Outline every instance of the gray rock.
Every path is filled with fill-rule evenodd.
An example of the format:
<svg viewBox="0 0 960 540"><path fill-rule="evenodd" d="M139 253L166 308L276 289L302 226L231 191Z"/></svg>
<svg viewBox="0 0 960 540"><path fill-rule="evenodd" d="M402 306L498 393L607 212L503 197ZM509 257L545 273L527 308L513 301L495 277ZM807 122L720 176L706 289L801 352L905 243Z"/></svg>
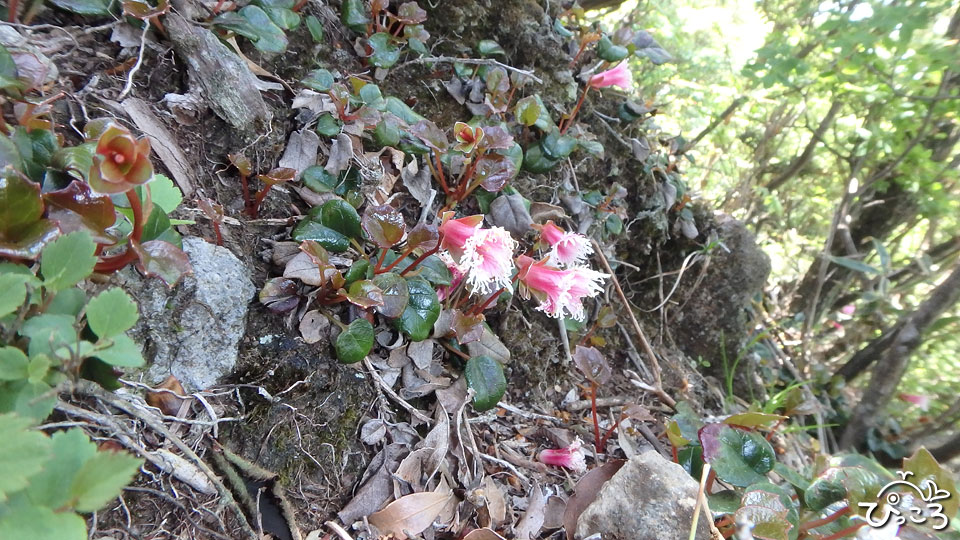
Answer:
<svg viewBox="0 0 960 540"><path fill-rule="evenodd" d="M248 304L257 291L250 279L250 270L227 249L207 242L200 238L190 237L183 239L183 247L193 266L194 274L185 277L179 285L171 291L159 280L128 276L126 286L140 303L141 319L134 331L134 339L144 344L148 367L145 376L147 382L156 384L172 373L189 392L209 387L233 370L237 360L239 342L244 333Z"/></svg>
<svg viewBox="0 0 960 540"><path fill-rule="evenodd" d="M700 358L710 362L716 372L721 373L723 348L729 363L734 361L748 335L748 316L746 309L750 304L752 297L762 291L771 267L769 259L756 243L754 235L739 221L725 215L715 217L714 229L723 245L712 252L709 267L703 279L697 281L696 288L671 326L671 331L679 347L692 358ZM684 281L688 284L694 283L694 278L684 275ZM691 293L681 290L677 297L683 298ZM699 273L699 267L694 267L693 274Z"/></svg>
<svg viewBox="0 0 960 540"><path fill-rule="evenodd" d="M597 498L580 516L577 526L577 538L583 538L599 533L603 540L688 540L698 491L698 483L689 476L680 465L668 461L655 451L650 450L629 460L602 488ZM696 540L711 540L709 526L701 514L696 535Z"/></svg>

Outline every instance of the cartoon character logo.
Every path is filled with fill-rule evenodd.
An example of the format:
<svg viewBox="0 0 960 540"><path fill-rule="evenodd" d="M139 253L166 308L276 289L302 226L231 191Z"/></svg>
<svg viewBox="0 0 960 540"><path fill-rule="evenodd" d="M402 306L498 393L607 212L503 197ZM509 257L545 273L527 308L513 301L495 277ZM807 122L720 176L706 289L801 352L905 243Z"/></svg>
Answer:
<svg viewBox="0 0 960 540"><path fill-rule="evenodd" d="M892 519L896 525L906 524L907 520L915 524L922 524L929 520L940 520L930 526L935 530L941 530L947 527L949 520L943 513L943 506L938 501L951 497L950 491L939 488L933 480L925 479L918 485L911 483L906 479L914 473L907 471L899 471L900 479L889 483L883 487L877 495L877 502L869 503L860 503L857 505L867 509L865 520L872 527L876 528L883 527ZM874 512L882 505L883 514L879 519L875 517ZM916 504L921 501L925 503L925 509Z"/></svg>

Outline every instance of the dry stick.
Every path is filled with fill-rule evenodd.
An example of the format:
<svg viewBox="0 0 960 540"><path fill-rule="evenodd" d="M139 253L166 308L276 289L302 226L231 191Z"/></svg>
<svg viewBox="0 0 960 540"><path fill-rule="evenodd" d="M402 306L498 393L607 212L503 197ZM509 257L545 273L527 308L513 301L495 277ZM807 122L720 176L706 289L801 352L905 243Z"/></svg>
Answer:
<svg viewBox="0 0 960 540"><path fill-rule="evenodd" d="M96 398L115 408L143 421L149 428L166 438L172 443L208 477L217 490L219 496L236 515L245 536L253 540L259 540L257 533L253 530L231 493L221 480L210 468L190 447L174 434L155 416L139 409L132 403L101 391L90 385L78 385L76 388L79 392Z"/></svg>
<svg viewBox="0 0 960 540"><path fill-rule="evenodd" d="M443 56L436 56L432 57L420 57L401 64L400 67L410 64L428 63L437 62L446 62L476 65L491 65L500 67L528 77L539 84L543 84L542 80L534 75L533 72L513 67L493 59L482 59L462 58Z"/></svg>
<svg viewBox="0 0 960 540"><path fill-rule="evenodd" d="M690 540L695 540L700 513L701 508L705 492L706 485L710 470L710 464L705 464L702 470L701 475L696 503L694 509L691 529L688 538Z"/></svg>
<svg viewBox="0 0 960 540"><path fill-rule="evenodd" d="M140 69L142 65L146 39L146 35L150 27L150 23L145 21L143 30L141 35L139 52L136 62L128 74L127 82L116 100L121 102L125 96L126 97L132 89L134 82L134 78L136 74Z"/></svg>
<svg viewBox="0 0 960 540"><path fill-rule="evenodd" d="M370 374L384 392L416 418L428 424L432 424L435 421L408 403L396 393L376 371L369 358L364 357L363 362Z"/></svg>
<svg viewBox="0 0 960 540"><path fill-rule="evenodd" d="M599 245L595 240L591 240L596 254L602 265L611 278L620 299L631 321L634 330L641 342L643 348L650 361L658 395L672 408L676 405L675 400L664 392L662 388L661 373L661 368L654 352L650 344L642 330L623 291L615 274L609 264Z"/></svg>

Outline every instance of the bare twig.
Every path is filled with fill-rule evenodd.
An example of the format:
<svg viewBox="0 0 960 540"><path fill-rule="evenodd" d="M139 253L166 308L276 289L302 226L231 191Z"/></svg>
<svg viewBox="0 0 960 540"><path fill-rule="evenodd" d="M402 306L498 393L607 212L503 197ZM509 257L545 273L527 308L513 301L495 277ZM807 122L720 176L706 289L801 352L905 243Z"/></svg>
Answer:
<svg viewBox="0 0 960 540"><path fill-rule="evenodd" d="M433 419L423 413L418 409L412 406L397 394L383 379L376 370L368 358L364 358L363 362L369 373L381 390L398 404L419 420L429 424L434 423Z"/></svg>
<svg viewBox="0 0 960 540"><path fill-rule="evenodd" d="M432 56L430 57L419 57L406 62L393 69L397 69L410 64L416 64L440 62L445 62L458 63L472 65L489 65L496 66L523 75L540 84L544 84L542 80L536 76L530 71L521 69L505 64L494 59L484 59L462 58L443 56Z"/></svg>
<svg viewBox="0 0 960 540"><path fill-rule="evenodd" d="M141 34L140 45L137 60L136 62L129 72L127 77L127 81L123 89L116 100L121 102L129 93L132 89L135 75L140 69L142 65L144 53L146 46L146 37L150 27L150 23L145 21L143 30Z"/></svg>
<svg viewBox="0 0 960 540"><path fill-rule="evenodd" d="M606 271L610 276L619 297L631 321L634 331L640 340L643 348L650 362L651 369L654 377L656 393L672 408L676 403L674 399L668 395L662 390L661 369L655 354L650 344L642 330L633 312L632 308L623 291L615 274L609 264L599 244L594 239L592 242L595 253Z"/></svg>

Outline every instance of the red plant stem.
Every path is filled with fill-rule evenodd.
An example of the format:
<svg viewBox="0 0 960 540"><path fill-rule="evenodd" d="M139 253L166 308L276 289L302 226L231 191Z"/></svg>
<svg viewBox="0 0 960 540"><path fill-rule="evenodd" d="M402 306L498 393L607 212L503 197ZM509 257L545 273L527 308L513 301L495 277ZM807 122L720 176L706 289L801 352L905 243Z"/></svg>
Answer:
<svg viewBox="0 0 960 540"><path fill-rule="evenodd" d="M458 203L467 195L464 192L469 183L473 179L479 159L482 155L482 153L477 153L474 157L473 161L461 175L459 179L455 197Z"/></svg>
<svg viewBox="0 0 960 540"><path fill-rule="evenodd" d="M598 387L597 383L591 380L591 409L594 427L595 442L595 446L597 453L602 453L602 449L600 446L600 434L596 400L597 391Z"/></svg>
<svg viewBox="0 0 960 540"><path fill-rule="evenodd" d="M581 95L570 116L567 121L562 123L563 125L560 129L560 133L563 134L567 131L572 124L578 112L581 107L588 92L591 87L588 83L585 87Z"/></svg>
<svg viewBox="0 0 960 540"><path fill-rule="evenodd" d="M443 172L442 163L440 157L438 153L434 152L433 154L435 159L436 165L436 170L438 177L439 182L440 182L445 194L449 196L450 192Z"/></svg>
<svg viewBox="0 0 960 540"><path fill-rule="evenodd" d="M8 22L13 23L16 19L18 8L19 0L10 0L8 7Z"/></svg>
<svg viewBox="0 0 960 540"><path fill-rule="evenodd" d="M270 190L272 186L268 184L264 188L257 192L255 200L253 205L251 209L251 215L255 220L258 216L260 206L263 201Z"/></svg>
<svg viewBox="0 0 960 540"><path fill-rule="evenodd" d="M122 268L137 259L136 253L132 248L129 242L140 242L143 230L143 215L142 203L134 188L126 192L126 196L130 204L131 210L133 214L133 229L128 239L128 244L124 252L120 254L108 257L101 258L95 266L93 271L101 273L113 272Z"/></svg>
<svg viewBox="0 0 960 540"><path fill-rule="evenodd" d="M607 429L603 437L600 442L600 447L604 450L609 439L622 421L627 417L622 415L621 415L614 424L614 425Z"/></svg>
<svg viewBox="0 0 960 540"><path fill-rule="evenodd" d="M800 531L807 531L830 523L849 513L849 506L844 506L843 508L824 518L811 521L800 525Z"/></svg>
<svg viewBox="0 0 960 540"><path fill-rule="evenodd" d="M728 539L735 534L737 530L736 527L732 527L725 531L721 533L724 539Z"/></svg>
<svg viewBox="0 0 960 540"><path fill-rule="evenodd" d="M221 9L225 1L226 0L218 0L212 11L214 15L220 14L219 13Z"/></svg>
<svg viewBox="0 0 960 540"><path fill-rule="evenodd" d="M770 432L766 435L766 440L769 442L776 433L776 432L779 427L783 422L783 420L779 420L772 428Z"/></svg>
<svg viewBox="0 0 960 540"><path fill-rule="evenodd" d="M595 321L588 332L583 336L579 342L580 345L585 345L588 339L593 335L596 330L598 326L598 321Z"/></svg>
<svg viewBox="0 0 960 540"><path fill-rule="evenodd" d="M710 493L712 490L713 484L716 478L716 470L711 469L709 474L707 480L705 488L705 493Z"/></svg>
<svg viewBox="0 0 960 540"><path fill-rule="evenodd" d="M589 41L582 41L577 53L572 60L570 64L571 67L575 65L577 61L584 51L589 43Z"/></svg>
<svg viewBox="0 0 960 540"><path fill-rule="evenodd" d="M293 12L297 13L307 4L308 0L299 0L292 9Z"/></svg>
<svg viewBox="0 0 960 540"><path fill-rule="evenodd" d="M220 223L217 221L213 221L213 228L215 233L217 245L219 246L223 246L223 238L221 232Z"/></svg>
<svg viewBox="0 0 960 540"><path fill-rule="evenodd" d="M407 273L413 269L420 263L428 257L438 251L440 246L438 241L438 245L433 249L426 252L421 255L403 270L399 274L404 277Z"/></svg>
<svg viewBox="0 0 960 540"><path fill-rule="evenodd" d="M672 456L674 463L679 463L679 459L678 452L676 446L671 446Z"/></svg>
<svg viewBox="0 0 960 540"><path fill-rule="evenodd" d="M404 251L404 252L385 268L384 268L377 273L385 273L390 271L409 255L412 253L413 249L409 248Z"/></svg>
<svg viewBox="0 0 960 540"><path fill-rule="evenodd" d="M247 175L242 173L240 174L242 190L244 199L244 207L246 213L251 214L251 200L250 195Z"/></svg>
<svg viewBox="0 0 960 540"><path fill-rule="evenodd" d="M374 268L374 272L375 274L380 272L380 269L385 259L387 251L387 249L382 249L381 251L381 255L380 255Z"/></svg>
<svg viewBox="0 0 960 540"><path fill-rule="evenodd" d="M472 309L471 312L474 315L479 315L491 305L497 298L501 294L507 289L502 287L487 298L482 304Z"/></svg>
<svg viewBox="0 0 960 540"><path fill-rule="evenodd" d="M826 536L819 537L818 540L836 540L844 537L858 530L867 524L866 522L861 522L848 527L843 529L833 534Z"/></svg>

